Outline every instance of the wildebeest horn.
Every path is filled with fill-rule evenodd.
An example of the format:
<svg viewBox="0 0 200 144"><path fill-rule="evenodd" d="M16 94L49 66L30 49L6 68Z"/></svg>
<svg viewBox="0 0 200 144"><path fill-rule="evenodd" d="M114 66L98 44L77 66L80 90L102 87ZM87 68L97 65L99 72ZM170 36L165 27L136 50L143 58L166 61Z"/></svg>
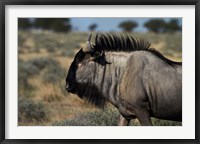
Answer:
<svg viewBox="0 0 200 144"><path fill-rule="evenodd" d="M84 48L83 49L84 52L93 52L94 51L93 44L91 44L91 41L92 33L91 33L88 38L87 42L86 43L86 47Z"/></svg>
<svg viewBox="0 0 200 144"><path fill-rule="evenodd" d="M95 39L95 45L97 43L98 35L99 34L96 34Z"/></svg>
<svg viewBox="0 0 200 144"><path fill-rule="evenodd" d="M88 38L89 43L91 41L92 33L91 33Z"/></svg>

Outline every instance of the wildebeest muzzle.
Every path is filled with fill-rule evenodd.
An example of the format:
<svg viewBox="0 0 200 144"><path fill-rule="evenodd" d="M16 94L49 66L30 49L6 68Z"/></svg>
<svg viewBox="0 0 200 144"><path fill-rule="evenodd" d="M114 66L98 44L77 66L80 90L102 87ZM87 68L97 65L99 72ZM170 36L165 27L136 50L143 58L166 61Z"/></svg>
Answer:
<svg viewBox="0 0 200 144"><path fill-rule="evenodd" d="M75 85L73 84L74 85L66 83L66 86L65 87L68 93L69 92L74 93L75 89Z"/></svg>

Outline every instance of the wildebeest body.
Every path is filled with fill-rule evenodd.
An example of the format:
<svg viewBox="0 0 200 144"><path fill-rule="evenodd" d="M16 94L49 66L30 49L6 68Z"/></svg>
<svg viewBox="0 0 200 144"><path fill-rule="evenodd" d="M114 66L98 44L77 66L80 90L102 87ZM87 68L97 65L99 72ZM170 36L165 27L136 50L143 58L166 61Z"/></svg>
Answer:
<svg viewBox="0 0 200 144"><path fill-rule="evenodd" d="M173 120L182 121L182 67L180 63L171 61L163 57L158 53L150 50L142 49L131 51L121 51L107 50L99 51L98 46L94 52L87 52L82 49L78 52L71 66L70 67L66 81L68 85L68 91L78 94L82 98L84 98L98 106L104 106L106 101L108 101L118 108L119 111L123 117L125 122L120 122L120 125L128 124L128 121L133 118L137 117L142 125L151 125L150 116L168 120ZM131 41L132 46L138 47L142 43ZM95 52L99 52L100 56L93 58ZM99 40L107 41L105 37ZM145 44L143 41L143 45L145 48ZM112 44L110 45L114 46L116 45ZM115 42L116 40L110 42Z"/></svg>
<svg viewBox="0 0 200 144"><path fill-rule="evenodd" d="M139 52L134 52L129 59L127 63L126 71L123 76L121 86L120 85L121 98L122 99L118 101L123 101L127 104L123 104L123 105L131 107L131 109L140 109L144 108L149 112L151 116L158 118L164 119L181 121L182 117L182 76L181 71L182 67L179 65L175 65L172 67L160 59L154 56L150 53L142 51ZM133 113L134 116L138 112Z"/></svg>

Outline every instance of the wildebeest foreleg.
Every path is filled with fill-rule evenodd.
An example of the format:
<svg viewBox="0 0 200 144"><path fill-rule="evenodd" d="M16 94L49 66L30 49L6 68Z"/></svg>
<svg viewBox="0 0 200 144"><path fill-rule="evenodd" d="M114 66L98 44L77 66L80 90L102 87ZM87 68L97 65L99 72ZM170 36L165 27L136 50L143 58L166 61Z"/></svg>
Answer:
<svg viewBox="0 0 200 144"><path fill-rule="evenodd" d="M138 111L137 112L137 117L142 127L143 126L152 126L152 124L149 113L148 112L148 111L142 109Z"/></svg>
<svg viewBox="0 0 200 144"><path fill-rule="evenodd" d="M119 118L118 126L128 126L130 121L130 119L128 119L124 118L121 114L120 116L120 120Z"/></svg>

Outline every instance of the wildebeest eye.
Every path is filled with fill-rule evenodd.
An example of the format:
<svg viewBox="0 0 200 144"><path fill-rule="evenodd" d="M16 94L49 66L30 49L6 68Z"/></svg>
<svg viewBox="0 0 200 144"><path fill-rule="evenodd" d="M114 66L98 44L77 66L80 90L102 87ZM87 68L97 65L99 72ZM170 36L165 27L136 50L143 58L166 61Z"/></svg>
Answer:
<svg viewBox="0 0 200 144"><path fill-rule="evenodd" d="M96 51L92 56L96 58L100 57L102 54L98 51Z"/></svg>

